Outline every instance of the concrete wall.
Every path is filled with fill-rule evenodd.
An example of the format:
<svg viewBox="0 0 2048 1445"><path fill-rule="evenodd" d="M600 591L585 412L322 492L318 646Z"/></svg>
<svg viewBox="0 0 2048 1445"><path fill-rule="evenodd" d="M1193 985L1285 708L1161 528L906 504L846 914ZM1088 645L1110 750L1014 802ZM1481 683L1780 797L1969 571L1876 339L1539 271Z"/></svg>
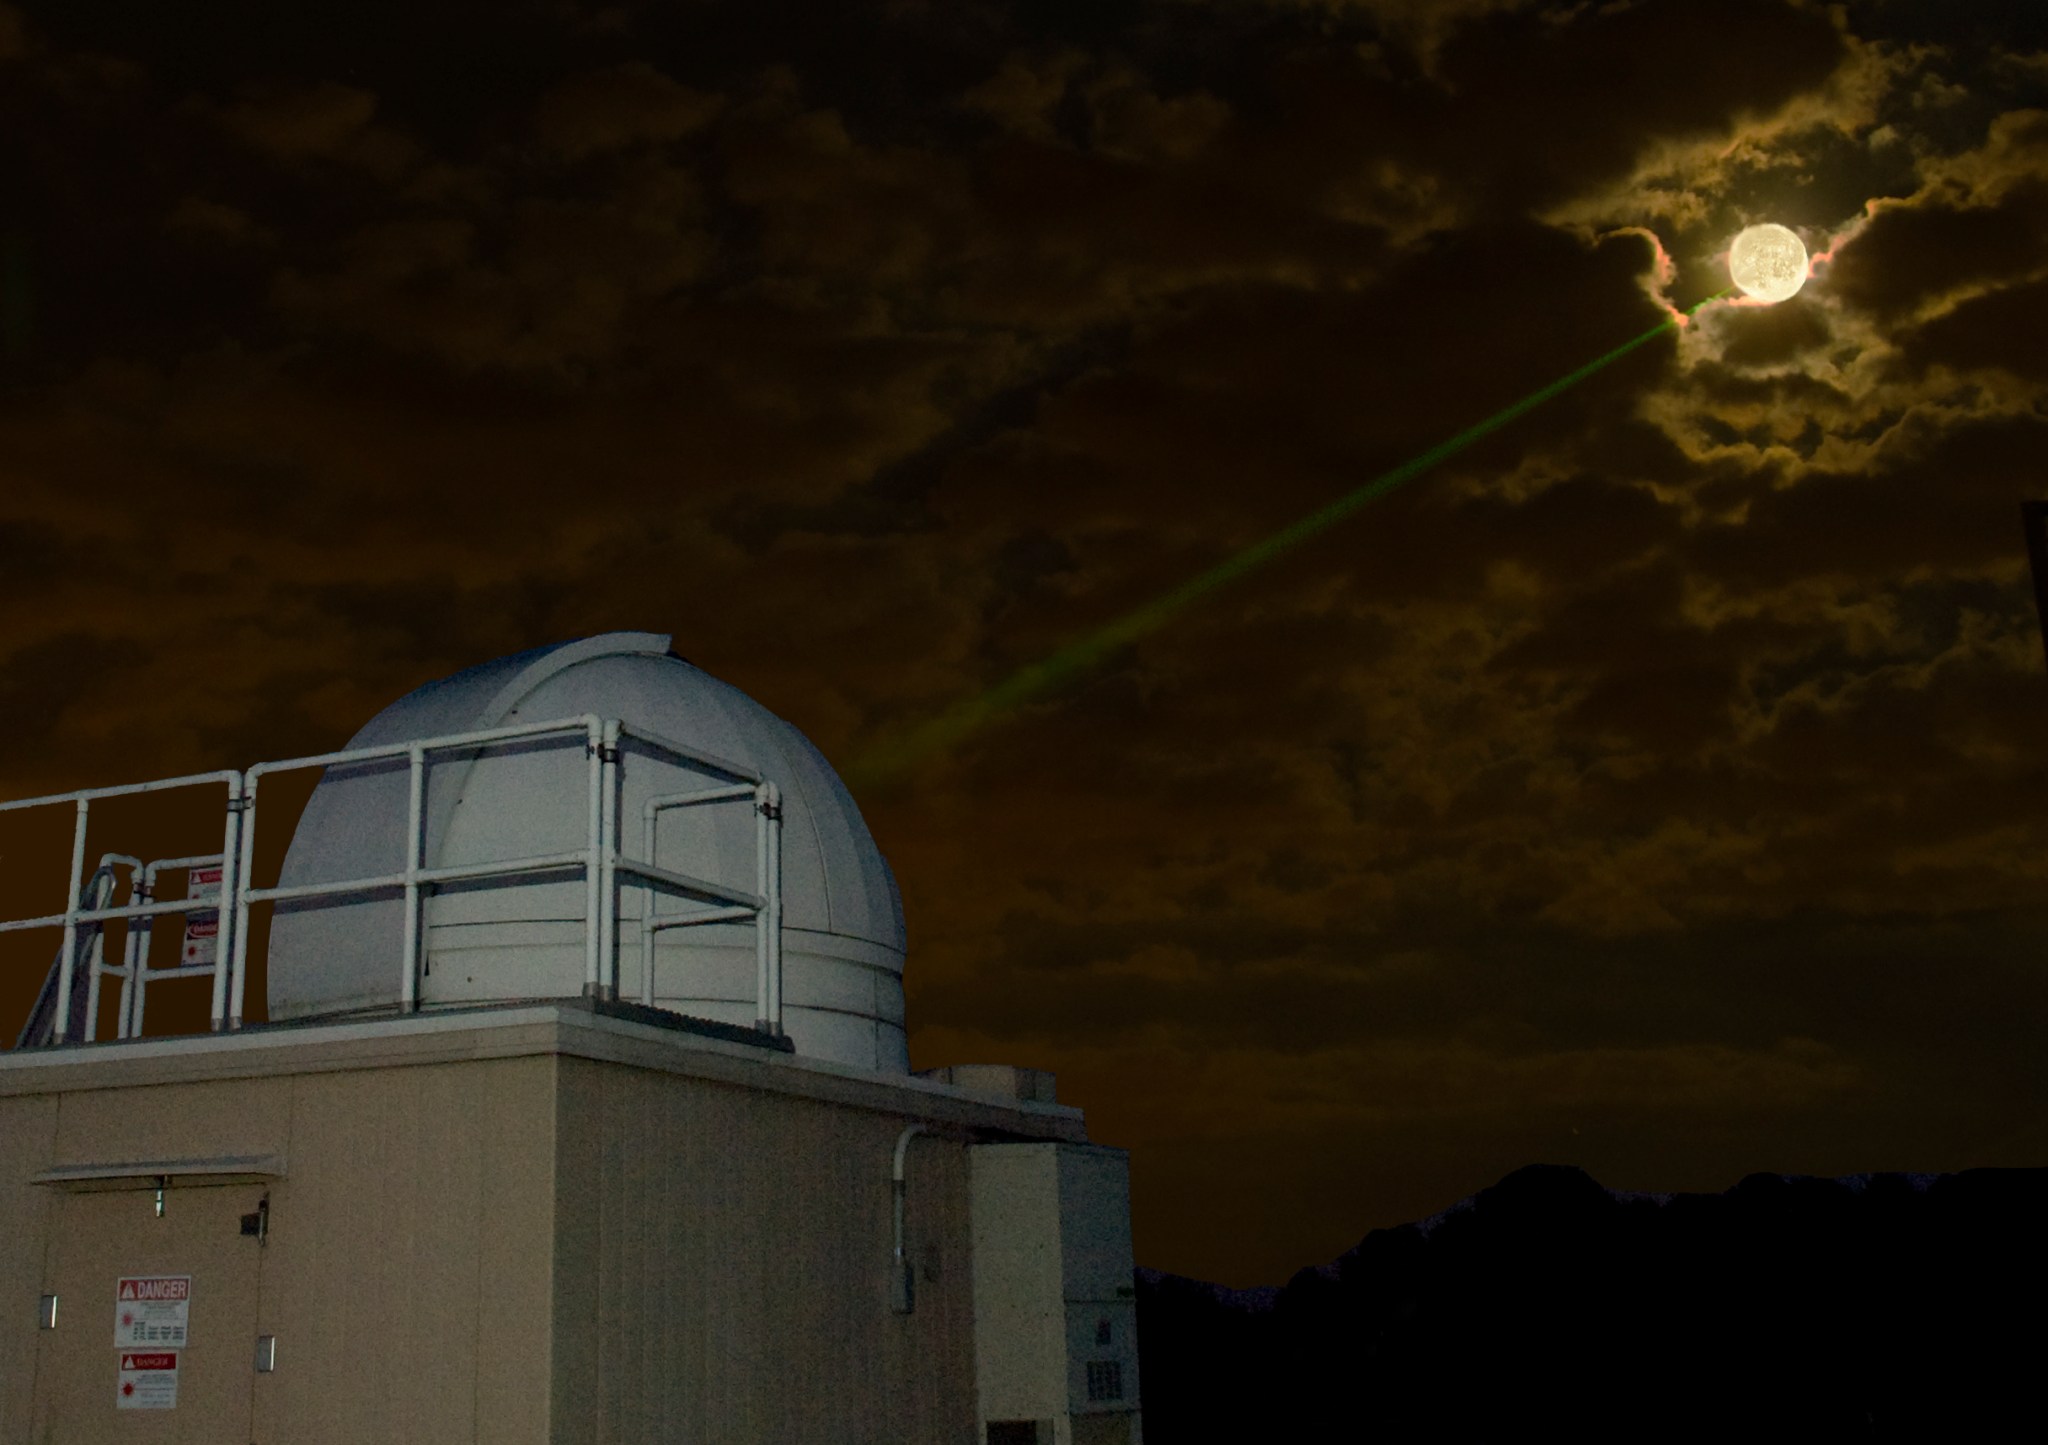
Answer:
<svg viewBox="0 0 2048 1445"><path fill-rule="evenodd" d="M1024 1144L982 1145L971 1149L975 1332L981 1421L1047 1421L1066 1413L1067 1378L1062 1299L1057 1156L1051 1146Z"/></svg>
<svg viewBox="0 0 2048 1445"><path fill-rule="evenodd" d="M560 1230L556 1257L553 1445L634 1445L654 1441L769 1442L784 1445L961 1445L974 1438L972 1329L965 1145L942 1137L918 1136L907 1153L908 1239L918 1273L915 1311L906 1318L889 1310L892 1152L904 1117L577 1059L564 1059L558 1101Z"/></svg>
<svg viewBox="0 0 2048 1445"><path fill-rule="evenodd" d="M44 1283L50 1219L57 1202L50 1191L29 1185L26 1178L49 1163L55 1142L59 1101L52 1095L0 1098L0 1317L0 1443L28 1442L41 1331L36 1327L36 1297L48 1287Z"/></svg>
<svg viewBox="0 0 2048 1445"><path fill-rule="evenodd" d="M931 1082L891 1077L549 1007L0 1055L0 1445L187 1442L197 1445L614 1445L965 1445L977 1435L968 1137L973 1130L1082 1139L1079 1111L1027 1101L1004 1104ZM192 1275L191 1329L175 1411L115 1411L114 1280L138 1272ZM912 1118L932 1128L908 1147L907 1238L918 1275L915 1312L890 1310L891 1160L899 1131ZM254 1156L273 1160L236 1182L169 1188L162 1217L134 1164ZM53 1166L122 1166L122 1187L100 1193L28 1182ZM1063 1375L1057 1239L1047 1244L1054 1308L1041 1335L1055 1389ZM61 1295L59 1328L36 1328L36 1295ZM267 1197L269 1233L260 1243L239 1226ZM256 1336L276 1337L276 1370L254 1370Z"/></svg>
<svg viewBox="0 0 2048 1445"><path fill-rule="evenodd" d="M1079 1143L1032 1142L979 1144L970 1151L975 1279L975 1333L981 1422L1039 1422L1039 1438L1048 1445L1134 1445L1141 1440L1134 1277L1129 1226L1128 1161L1124 1151ZM1120 1378L1118 1391L1091 1399L1090 1364L1112 1366Z"/></svg>
<svg viewBox="0 0 2048 1445"><path fill-rule="evenodd" d="M84 1090L0 1100L0 1155L15 1202L0 1272L10 1288L0 1349L40 1377L31 1425L27 1369L8 1368L0 1385L0 1440L290 1440L295 1445L353 1445L364 1440L545 1440L554 1060L529 1058L281 1077ZM191 1274L190 1341L182 1353L176 1410L115 1412L114 1281L123 1274ZM271 1182L170 1187L159 1217L152 1189L134 1187L79 1193L23 1183L43 1167L266 1154L287 1158L288 1177ZM32 1304L41 1292L60 1295L59 1329L36 1330ZM269 1196L269 1235L259 1243L239 1223ZM277 1370L254 1372L257 1335L277 1337ZM479 1322L520 1319L529 1326L501 1346Z"/></svg>
<svg viewBox="0 0 2048 1445"><path fill-rule="evenodd" d="M274 1189L258 1332L277 1335L279 1368L257 1380L251 1440L299 1445L358 1445L364 1441L503 1441L510 1445L539 1445L546 1439L555 1059L525 1058L332 1074L295 1081L290 1140L291 1177Z"/></svg>

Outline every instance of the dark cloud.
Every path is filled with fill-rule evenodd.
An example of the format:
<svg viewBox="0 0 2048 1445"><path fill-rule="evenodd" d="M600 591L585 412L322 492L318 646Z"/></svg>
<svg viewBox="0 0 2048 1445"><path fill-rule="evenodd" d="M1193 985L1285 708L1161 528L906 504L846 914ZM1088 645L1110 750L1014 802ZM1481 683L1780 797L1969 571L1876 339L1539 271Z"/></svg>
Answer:
<svg viewBox="0 0 2048 1445"><path fill-rule="evenodd" d="M1907 341L1907 351L1917 361L1966 371L1981 368L1997 368L2028 384L2048 380L2048 364L2037 341L2048 322L2048 276L1977 296L1956 305L1953 309L1919 327Z"/></svg>
<svg viewBox="0 0 2048 1445"><path fill-rule="evenodd" d="M82 703L105 703L118 685L118 671L148 661L128 640L72 630L17 648L0 661L0 717L7 720L6 732L0 734L0 749L31 755L53 748L67 728L77 726L75 711Z"/></svg>
<svg viewBox="0 0 2048 1445"><path fill-rule="evenodd" d="M1434 72L1450 99L1456 124L1428 141L1444 171L1476 179L1490 203L1522 210L1539 208L1624 175L1657 139L1719 133L1739 116L1765 113L1825 81L1846 56L1841 36L1822 11L1763 0L1682 0L1677 3L1563 10L1528 6L1459 31L1439 52Z"/></svg>
<svg viewBox="0 0 2048 1445"><path fill-rule="evenodd" d="M719 97L688 89L644 62L632 62L573 76L556 85L541 100L534 116L534 131L541 144L570 161L638 145L656 146L678 140L706 124L719 109Z"/></svg>
<svg viewBox="0 0 2048 1445"><path fill-rule="evenodd" d="M2007 191L1995 205L1923 204L1882 209L1855 238L1829 272L1829 286L1847 301L1868 308L1891 321L1930 302L1949 298L1962 288L2023 278L2037 271L2048 248L2048 169L2043 176L2031 178ZM2042 139L2048 143L2048 116L2043 116Z"/></svg>

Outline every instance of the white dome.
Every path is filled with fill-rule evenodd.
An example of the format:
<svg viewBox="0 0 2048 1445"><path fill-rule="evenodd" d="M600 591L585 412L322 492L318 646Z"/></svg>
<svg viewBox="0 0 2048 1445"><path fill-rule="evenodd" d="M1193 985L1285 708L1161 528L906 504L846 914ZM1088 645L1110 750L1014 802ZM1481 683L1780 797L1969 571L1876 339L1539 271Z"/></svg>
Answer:
<svg viewBox="0 0 2048 1445"><path fill-rule="evenodd" d="M673 655L663 634L613 633L496 660L424 686L381 711L348 744L353 749L595 713L761 774L782 789L783 1023L798 1053L880 1070L908 1072L901 979L906 939L897 885L844 785L801 732L741 693ZM585 973L585 881L566 875L540 883L444 886L426 902L421 1007L581 994ZM588 839L587 766L581 735L488 753L441 753L428 770L424 868L579 851ZM279 1021L396 1006L402 982L402 900L278 903L267 953L269 1016ZM308 802L282 867L281 886L385 876L402 871L408 784L404 759L330 767ZM658 931L654 996L657 1006L726 1023L753 1025L757 1005L754 925L747 921ZM755 820L750 802L663 812L657 860L659 867L749 892L756 888ZM621 765L621 856L641 856L644 801L728 781L633 750ZM626 887L619 908L620 994L640 997L643 890Z"/></svg>

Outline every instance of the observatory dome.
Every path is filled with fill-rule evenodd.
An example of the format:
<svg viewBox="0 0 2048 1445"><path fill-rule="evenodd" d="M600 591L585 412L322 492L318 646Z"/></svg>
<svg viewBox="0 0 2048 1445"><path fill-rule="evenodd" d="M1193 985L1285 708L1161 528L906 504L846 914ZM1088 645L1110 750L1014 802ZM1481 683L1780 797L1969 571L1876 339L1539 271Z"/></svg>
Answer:
<svg viewBox="0 0 2048 1445"><path fill-rule="evenodd" d="M897 885L846 788L819 752L789 722L671 653L666 635L621 631L506 657L426 685L380 711L348 744L363 748L595 714L757 773L782 790L783 1024L797 1053L881 1071L908 1072L901 979L906 936ZM425 900L419 999L422 1008L580 995L585 979L586 882L564 872L536 881L444 884ZM435 752L425 775L423 869L539 857L583 849L589 835L588 764L581 734L488 751ZM386 895L279 902L267 951L269 1017L291 1021L396 1007L402 987L403 899ZM281 869L281 887L388 876L402 871L410 795L404 758L330 765L306 806ZM756 1022L755 926L751 920L657 930L653 1002L676 1012L745 1026ZM654 861L659 867L740 891L757 887L756 824L752 800L662 812ZM730 780L638 749L620 761L620 853L642 856L643 805L651 798L713 787ZM640 997L641 924L652 894L633 886L621 890L618 942L623 996ZM665 916L678 910L676 898L655 905Z"/></svg>

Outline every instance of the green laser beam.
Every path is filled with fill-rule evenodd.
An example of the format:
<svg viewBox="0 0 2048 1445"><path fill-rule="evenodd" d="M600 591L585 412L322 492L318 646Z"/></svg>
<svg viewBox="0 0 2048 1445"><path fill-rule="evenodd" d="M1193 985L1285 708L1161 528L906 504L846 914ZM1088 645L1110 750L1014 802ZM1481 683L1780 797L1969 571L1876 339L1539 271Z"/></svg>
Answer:
<svg viewBox="0 0 2048 1445"><path fill-rule="evenodd" d="M949 749L996 718L1098 663L1105 656L1157 630L1171 618L1201 598L1340 523L1376 499L1396 489L1689 319L1707 304L1729 294L1726 289L1673 316L1413 458L1380 475L1110 623L1017 672L986 692L957 704L894 742L877 748L859 760L850 771L856 783L885 783L925 757Z"/></svg>

